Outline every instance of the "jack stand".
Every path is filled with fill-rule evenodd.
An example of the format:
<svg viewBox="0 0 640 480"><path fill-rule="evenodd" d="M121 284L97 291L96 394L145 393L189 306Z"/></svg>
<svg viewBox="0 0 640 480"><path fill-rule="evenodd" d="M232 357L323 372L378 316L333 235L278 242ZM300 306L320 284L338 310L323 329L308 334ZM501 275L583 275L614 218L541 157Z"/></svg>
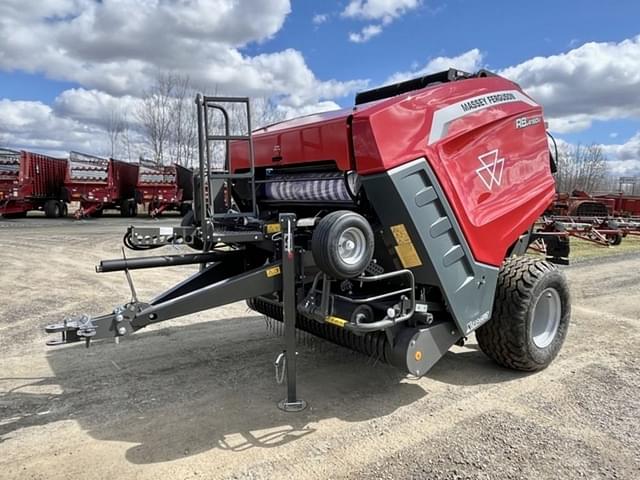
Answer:
<svg viewBox="0 0 640 480"><path fill-rule="evenodd" d="M298 399L296 389L296 313L296 283L297 255L294 244L294 235L296 224L296 214L280 214L279 219L282 235L282 265L283 319L285 330L285 349L284 353L286 362L287 390L287 397L278 403L278 408L287 412L296 412L305 409L307 404L304 400Z"/></svg>

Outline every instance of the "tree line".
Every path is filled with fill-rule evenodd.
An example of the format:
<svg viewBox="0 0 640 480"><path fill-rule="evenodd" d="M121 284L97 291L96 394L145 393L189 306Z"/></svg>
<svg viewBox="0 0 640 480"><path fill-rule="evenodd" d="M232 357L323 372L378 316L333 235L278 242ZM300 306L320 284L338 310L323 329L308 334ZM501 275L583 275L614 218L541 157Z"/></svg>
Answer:
<svg viewBox="0 0 640 480"><path fill-rule="evenodd" d="M603 151L602 146L594 143L589 145L578 144L574 145L564 145L558 148L558 154L556 158L557 171L555 175L557 191L572 193L575 189L591 193L618 190L617 180L608 169L607 158Z"/></svg>
<svg viewBox="0 0 640 480"><path fill-rule="evenodd" d="M198 137L195 98L197 89L192 86L189 77L173 73L166 73L158 76L150 87L144 91L142 98L133 112L112 109L106 118L105 127L107 139L108 154L114 158L123 158L133 162L142 156L159 165L175 163L189 167L197 164L198 152ZM252 129L285 119L284 115L272 99L260 97L251 100L251 117ZM248 134L246 115L240 105L228 104L231 133ZM222 117L209 112L209 124L212 132L219 134L223 131ZM219 157L224 150L223 144L218 142L210 145L213 158ZM218 95L217 89L208 95Z"/></svg>

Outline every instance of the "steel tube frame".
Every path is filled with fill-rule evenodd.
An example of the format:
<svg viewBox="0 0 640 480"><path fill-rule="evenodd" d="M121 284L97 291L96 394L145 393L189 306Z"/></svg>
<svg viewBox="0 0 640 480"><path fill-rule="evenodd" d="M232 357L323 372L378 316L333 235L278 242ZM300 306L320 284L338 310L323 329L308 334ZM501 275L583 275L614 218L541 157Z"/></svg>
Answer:
<svg viewBox="0 0 640 480"><path fill-rule="evenodd" d="M212 251L213 252L190 254L157 256L107 260L102 260L96 267L96 272L101 273L106 273L119 271L185 265L198 264L205 264L220 261L233 255L237 255L242 251L222 251L218 252Z"/></svg>

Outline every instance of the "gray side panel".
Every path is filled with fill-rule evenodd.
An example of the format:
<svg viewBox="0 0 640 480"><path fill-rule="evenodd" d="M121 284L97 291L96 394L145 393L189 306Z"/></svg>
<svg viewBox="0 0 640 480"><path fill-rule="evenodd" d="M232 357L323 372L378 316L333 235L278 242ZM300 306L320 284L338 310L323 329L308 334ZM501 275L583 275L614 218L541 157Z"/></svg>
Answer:
<svg viewBox="0 0 640 480"><path fill-rule="evenodd" d="M411 269L418 283L438 286L443 292L454 320L463 334L468 334L487 321L491 315L499 268L475 262L452 209L425 158L421 158L385 173L362 177L363 186L369 200L387 231L394 225L404 224L413 242L422 264Z"/></svg>

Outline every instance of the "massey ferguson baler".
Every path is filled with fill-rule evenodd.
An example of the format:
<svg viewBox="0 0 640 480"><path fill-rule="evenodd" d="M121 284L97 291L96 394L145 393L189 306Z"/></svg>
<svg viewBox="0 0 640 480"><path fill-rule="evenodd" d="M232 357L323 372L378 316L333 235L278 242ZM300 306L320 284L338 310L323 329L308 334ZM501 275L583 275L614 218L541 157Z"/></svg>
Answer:
<svg viewBox="0 0 640 480"><path fill-rule="evenodd" d="M63 195L63 186L66 164L66 160L25 151L15 152L3 148L0 152L0 214L6 218L25 218L28 212L34 210L42 210L48 218L56 218L66 215L66 206Z"/></svg>
<svg viewBox="0 0 640 480"><path fill-rule="evenodd" d="M119 209L122 216L127 217L133 217L137 215L137 204L135 198L135 193L139 165L112 159L107 159L76 152L70 152L65 179L65 195L68 202L77 201L81 206L75 213L76 218L89 217L101 217L105 209Z"/></svg>
<svg viewBox="0 0 640 480"><path fill-rule="evenodd" d="M190 244L198 253L102 261L96 269L101 272L125 271L132 288L132 300L99 317L81 316L47 328L47 332L62 332L62 342L125 336L151 324L246 299L249 307L276 322L284 322L286 348L275 363L287 369L287 397L279 405L286 410L299 410L306 404L295 393L296 328L384 361L417 376L423 375L455 344L463 344L474 331L480 348L500 365L531 372L548 366L565 340L570 316L569 294L564 275L551 263L522 256L529 244L534 223L553 199L555 189L542 109L514 83L485 71L472 75L452 70L357 94L354 108L295 119L251 132L249 99L202 97L196 98L200 141L200 162L193 213L184 218L181 227L129 227L124 243L132 249L149 249L177 243ZM138 301L128 270L197 263L200 271L148 302ZM229 129L226 106L240 103L248 112L245 132ZM227 147L224 165L212 168L210 154L220 142Z"/></svg>
<svg viewBox="0 0 640 480"><path fill-rule="evenodd" d="M139 204L147 204L147 209L150 216L155 217L161 215L164 211L177 210L183 217L192 207L191 202L193 198L193 172L189 169L177 164L164 166L141 161L139 169L136 191L136 199Z"/></svg>

